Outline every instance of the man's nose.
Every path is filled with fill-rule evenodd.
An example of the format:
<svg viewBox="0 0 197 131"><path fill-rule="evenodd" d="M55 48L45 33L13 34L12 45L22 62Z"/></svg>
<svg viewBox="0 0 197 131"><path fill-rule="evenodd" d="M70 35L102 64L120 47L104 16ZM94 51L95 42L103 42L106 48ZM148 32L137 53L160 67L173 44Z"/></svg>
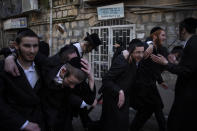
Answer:
<svg viewBox="0 0 197 131"><path fill-rule="evenodd" d="M31 52L35 52L35 48L32 46L31 45L30 50Z"/></svg>

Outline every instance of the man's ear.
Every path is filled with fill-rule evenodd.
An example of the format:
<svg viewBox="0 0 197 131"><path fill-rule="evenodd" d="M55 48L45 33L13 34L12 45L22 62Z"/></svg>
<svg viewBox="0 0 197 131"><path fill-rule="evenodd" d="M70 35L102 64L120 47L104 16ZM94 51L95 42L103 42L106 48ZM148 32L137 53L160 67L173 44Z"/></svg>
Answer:
<svg viewBox="0 0 197 131"><path fill-rule="evenodd" d="M186 30L184 27L181 32L182 35L185 35L187 31Z"/></svg>
<svg viewBox="0 0 197 131"><path fill-rule="evenodd" d="M153 35L153 41L154 43L157 38L157 36L155 35Z"/></svg>
<svg viewBox="0 0 197 131"><path fill-rule="evenodd" d="M64 77L67 72L67 71L66 67L62 67L61 71L60 72L60 77L63 78L64 78Z"/></svg>

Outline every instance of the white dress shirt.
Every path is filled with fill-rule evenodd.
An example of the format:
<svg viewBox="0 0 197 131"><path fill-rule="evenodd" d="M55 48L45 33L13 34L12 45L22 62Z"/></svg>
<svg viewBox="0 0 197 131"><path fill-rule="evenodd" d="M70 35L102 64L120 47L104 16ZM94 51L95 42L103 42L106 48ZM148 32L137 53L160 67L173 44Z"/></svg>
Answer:
<svg viewBox="0 0 197 131"><path fill-rule="evenodd" d="M30 84L32 88L34 88L36 83L39 78L39 77L35 69L35 63L33 62L31 66L30 65L29 69L24 69L18 60L17 61L18 63L24 71L25 74L27 79Z"/></svg>
<svg viewBox="0 0 197 131"><path fill-rule="evenodd" d="M32 88L34 88L38 79L39 79L39 77L35 69L35 63L33 62L31 66L30 65L29 69L24 69L23 67L17 59L17 63L20 65L24 72L28 81L30 84ZM24 130L24 128L28 125L29 121L27 119L26 122L21 126L20 130Z"/></svg>

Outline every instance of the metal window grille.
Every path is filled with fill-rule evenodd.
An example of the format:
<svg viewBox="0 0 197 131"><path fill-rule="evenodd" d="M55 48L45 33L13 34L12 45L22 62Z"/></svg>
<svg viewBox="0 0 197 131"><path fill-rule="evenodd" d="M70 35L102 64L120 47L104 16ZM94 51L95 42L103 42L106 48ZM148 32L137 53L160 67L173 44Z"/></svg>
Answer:
<svg viewBox="0 0 197 131"><path fill-rule="evenodd" d="M134 38L135 38L135 25L128 22L123 19L112 19L114 20L110 20L102 21L94 26L90 28L90 32L93 33L97 33L99 36L103 44L98 47L98 51L93 51L93 52L89 54L89 60L91 63L94 72L94 76L96 80L101 80L110 67L114 49L113 46L116 40L119 40L125 44L125 49L127 48L130 41Z"/></svg>

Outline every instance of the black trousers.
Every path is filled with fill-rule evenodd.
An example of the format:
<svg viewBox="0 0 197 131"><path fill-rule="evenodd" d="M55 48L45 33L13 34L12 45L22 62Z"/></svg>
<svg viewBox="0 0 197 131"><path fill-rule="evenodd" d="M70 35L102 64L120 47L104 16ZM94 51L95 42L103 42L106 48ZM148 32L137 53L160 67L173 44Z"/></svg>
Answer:
<svg viewBox="0 0 197 131"><path fill-rule="evenodd" d="M159 131L165 131L166 129L166 121L164 117L164 115L162 109L163 108L151 108L147 106L147 107L142 108L138 110L130 126L130 131L138 131L143 127L147 120L151 117L154 112L155 114L155 116L159 126Z"/></svg>

